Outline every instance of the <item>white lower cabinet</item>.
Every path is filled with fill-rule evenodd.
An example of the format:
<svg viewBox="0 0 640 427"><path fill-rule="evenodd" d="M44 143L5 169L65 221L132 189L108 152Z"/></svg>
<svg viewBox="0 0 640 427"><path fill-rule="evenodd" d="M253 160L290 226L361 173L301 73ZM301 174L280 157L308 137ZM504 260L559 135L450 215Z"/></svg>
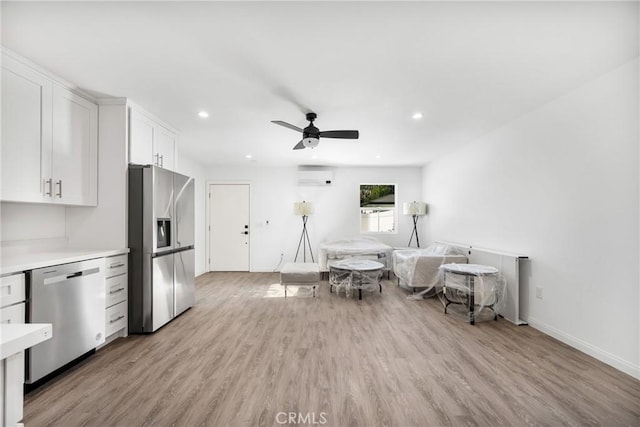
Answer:
<svg viewBox="0 0 640 427"><path fill-rule="evenodd" d="M108 341L119 336L127 336L128 332L128 276L127 272L128 262L128 254L115 256L106 258L105 278L106 308L105 316L106 314L105 335Z"/></svg>
<svg viewBox="0 0 640 427"><path fill-rule="evenodd" d="M127 327L127 300L122 302L114 305L106 309L106 335L109 336Z"/></svg>
<svg viewBox="0 0 640 427"><path fill-rule="evenodd" d="M7 307L0 308L0 323L4 324L8 324L25 323L25 302L17 304Z"/></svg>
<svg viewBox="0 0 640 427"><path fill-rule="evenodd" d="M24 352L19 352L8 357L0 362L4 366L0 366L0 391L2 407L0 411L0 425L7 426L13 426L19 423L23 417L23 395L24 373ZM0 323L7 324L17 324L25 322L25 302L26 298L25 287L25 276L23 273L0 277Z"/></svg>

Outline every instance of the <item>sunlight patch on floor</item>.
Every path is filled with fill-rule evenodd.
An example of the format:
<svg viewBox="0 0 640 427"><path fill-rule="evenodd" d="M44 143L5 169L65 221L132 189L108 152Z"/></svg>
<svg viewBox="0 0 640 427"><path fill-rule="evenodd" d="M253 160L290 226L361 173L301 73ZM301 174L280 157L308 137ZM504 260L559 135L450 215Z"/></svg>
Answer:
<svg viewBox="0 0 640 427"><path fill-rule="evenodd" d="M292 297L313 297L313 288L310 286L300 286L288 285L287 288L287 298ZM270 284L266 293L262 298L284 298L285 296L284 287L280 283ZM317 294L317 288L316 291Z"/></svg>

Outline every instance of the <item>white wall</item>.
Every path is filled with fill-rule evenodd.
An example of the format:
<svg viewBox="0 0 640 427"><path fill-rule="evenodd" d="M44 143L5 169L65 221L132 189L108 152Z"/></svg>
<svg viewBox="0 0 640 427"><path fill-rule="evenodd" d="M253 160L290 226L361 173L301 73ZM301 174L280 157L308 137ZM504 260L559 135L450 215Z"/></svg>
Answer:
<svg viewBox="0 0 640 427"><path fill-rule="evenodd" d="M195 178L195 239L194 243L195 247L195 272L196 276L206 272L205 255L206 257L205 238L205 219L206 207L205 203L206 195L205 184L206 178L206 170L202 164L181 154L176 171L180 173Z"/></svg>
<svg viewBox="0 0 640 427"><path fill-rule="evenodd" d="M332 186L299 186L296 182L296 167L268 168L247 166L243 167L214 167L207 172L207 179L214 183L242 182L251 183L251 271L272 271L278 266L280 254L284 252L284 262L293 261L302 230L302 219L293 214L293 202L305 200L313 203L315 211L308 221L308 231L316 261L320 243L341 238L359 236L359 185L363 183L396 183L397 199L400 205L406 201L419 200L421 193L421 168L336 168ZM406 246L412 230L412 218L403 216L401 206L398 211L398 234L376 235L379 240L394 246Z"/></svg>
<svg viewBox="0 0 640 427"><path fill-rule="evenodd" d="M529 324L640 379L639 332L639 201L638 63L636 59L445 157L424 168L424 199L429 203L428 230L425 234L430 240L445 240L528 255L531 259L528 317ZM535 287L543 287L543 299L535 299Z"/></svg>
<svg viewBox="0 0 640 427"><path fill-rule="evenodd" d="M98 200L98 207L67 207L67 234L69 246L80 248L126 248L128 240L127 196L128 192L128 144L127 107L124 98L117 103L99 105Z"/></svg>
<svg viewBox="0 0 640 427"><path fill-rule="evenodd" d="M25 241L31 241L41 239L53 239L66 238L66 214L64 206L2 202L0 214L0 238L3 246L9 246L16 242Z"/></svg>

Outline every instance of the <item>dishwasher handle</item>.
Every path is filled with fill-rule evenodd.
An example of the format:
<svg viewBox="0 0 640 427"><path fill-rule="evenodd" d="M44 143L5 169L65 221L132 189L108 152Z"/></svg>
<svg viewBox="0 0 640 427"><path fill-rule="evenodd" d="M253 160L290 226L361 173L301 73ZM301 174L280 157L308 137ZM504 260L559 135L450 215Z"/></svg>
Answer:
<svg viewBox="0 0 640 427"><path fill-rule="evenodd" d="M70 273L63 272L59 275L54 277L50 277L44 278L43 283L45 286L61 282L79 277L83 277L89 276L100 273L101 269L97 267L81 270L77 270ZM54 272L56 270L45 273L45 274Z"/></svg>

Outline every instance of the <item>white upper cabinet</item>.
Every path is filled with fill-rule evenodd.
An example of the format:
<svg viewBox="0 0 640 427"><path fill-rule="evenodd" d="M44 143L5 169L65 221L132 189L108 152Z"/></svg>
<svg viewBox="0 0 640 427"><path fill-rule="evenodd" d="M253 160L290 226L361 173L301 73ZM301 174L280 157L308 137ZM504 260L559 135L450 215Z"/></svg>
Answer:
<svg viewBox="0 0 640 427"><path fill-rule="evenodd" d="M154 127L157 125L151 119L133 109L130 109L130 159L130 163L145 165L148 164L156 164L154 156L153 139L154 141Z"/></svg>
<svg viewBox="0 0 640 427"><path fill-rule="evenodd" d="M129 159L130 163L139 164L150 164L171 170L175 170L175 154L177 138L177 134L163 125L146 113L137 107L130 107L130 130Z"/></svg>
<svg viewBox="0 0 640 427"><path fill-rule="evenodd" d="M61 86L50 77L19 61L3 52L2 59L2 193L0 197L3 201L48 203L93 206L97 205L97 186L98 112L97 105Z"/></svg>
<svg viewBox="0 0 640 427"><path fill-rule="evenodd" d="M159 166L171 170L175 170L174 152L177 138L176 134L161 126L157 126L154 140L156 152L158 157Z"/></svg>
<svg viewBox="0 0 640 427"><path fill-rule="evenodd" d="M52 160L54 197L59 202L72 205L97 205L97 125L97 105L55 84L54 88L53 129L53 143Z"/></svg>
<svg viewBox="0 0 640 427"><path fill-rule="evenodd" d="M2 167L2 200L33 202L43 202L51 196L44 194L52 188L50 158L52 139L52 109L53 83L40 74L25 67L12 58L3 56L2 67L2 145L1 149Z"/></svg>

